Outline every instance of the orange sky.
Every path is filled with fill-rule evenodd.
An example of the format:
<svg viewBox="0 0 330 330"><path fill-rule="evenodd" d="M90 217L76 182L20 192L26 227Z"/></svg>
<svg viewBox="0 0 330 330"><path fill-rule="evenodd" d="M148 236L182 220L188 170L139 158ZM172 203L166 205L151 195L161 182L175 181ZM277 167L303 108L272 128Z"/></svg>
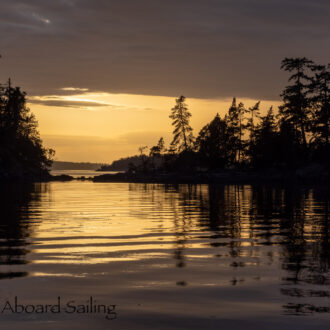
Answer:
<svg viewBox="0 0 330 330"><path fill-rule="evenodd" d="M121 157L137 154L138 146L146 146L150 147L157 143L159 137L163 136L167 145L171 142L172 130L170 115L170 109L175 105L175 98L171 97L143 95L98 93L90 93L86 91L75 92L73 88L66 88L67 92L72 90L72 95L51 95L39 97L31 97L29 107L38 119L40 133L45 145L56 150L55 160L85 162L104 162L108 163ZM187 98L188 107L192 113L191 124L196 136L202 127L214 117L218 111L222 116L228 109L231 103L231 99L207 99ZM261 103L261 108L264 112L272 105L277 106L279 101L266 101ZM244 102L247 107L253 105L257 100L237 99Z"/></svg>

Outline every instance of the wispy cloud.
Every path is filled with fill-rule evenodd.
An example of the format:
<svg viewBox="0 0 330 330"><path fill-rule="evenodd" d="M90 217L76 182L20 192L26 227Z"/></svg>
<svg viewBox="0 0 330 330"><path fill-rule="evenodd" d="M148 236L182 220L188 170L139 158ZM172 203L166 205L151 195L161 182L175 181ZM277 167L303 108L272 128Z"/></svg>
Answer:
<svg viewBox="0 0 330 330"><path fill-rule="evenodd" d="M84 93L85 89L69 87L70 88L63 88L62 90L73 92L78 91L78 96L77 94L69 95L56 95L36 96L28 98L29 103L43 105L53 107L74 108L78 108L84 110L90 110L96 107L106 107L117 108L118 106L111 104L107 102L87 98Z"/></svg>
<svg viewBox="0 0 330 330"><path fill-rule="evenodd" d="M51 24L51 23L50 19L44 17L39 14L35 13L30 14L38 21L43 23L46 24Z"/></svg>
<svg viewBox="0 0 330 330"><path fill-rule="evenodd" d="M108 93L90 93L87 88L66 87L59 90L65 94L35 96L29 97L28 102L32 104L36 104L53 107L64 108L72 108L84 110L92 110L97 108L117 110L140 111L146 111L155 110L154 108L145 106L136 99L136 103L132 102L132 95L126 96L121 95L120 101L118 98L118 94L116 95Z"/></svg>
<svg viewBox="0 0 330 330"><path fill-rule="evenodd" d="M110 104L97 102L87 101L64 100L59 99L30 99L29 102L30 103L38 104L47 106L58 107L74 108L87 109L94 107L98 107L105 106L110 107L114 107L116 106Z"/></svg>
<svg viewBox="0 0 330 330"><path fill-rule="evenodd" d="M78 92L86 92L90 89L86 88L83 88L71 87L63 87L65 88L61 88L59 89L63 91Z"/></svg>

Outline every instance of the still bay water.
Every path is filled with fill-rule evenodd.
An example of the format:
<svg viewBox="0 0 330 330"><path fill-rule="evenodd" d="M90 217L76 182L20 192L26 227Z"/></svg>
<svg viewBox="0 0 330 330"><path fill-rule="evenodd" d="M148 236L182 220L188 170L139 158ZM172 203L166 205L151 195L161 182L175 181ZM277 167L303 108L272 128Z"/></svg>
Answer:
<svg viewBox="0 0 330 330"><path fill-rule="evenodd" d="M57 176L62 175L68 175L73 177L74 178L80 178L82 177L89 178L100 175L107 174L114 174L122 172L123 171L105 171L87 170L51 170L51 175Z"/></svg>
<svg viewBox="0 0 330 330"><path fill-rule="evenodd" d="M59 296L62 303L87 304L91 297L99 303L116 305L117 319L110 321L101 313L48 313L14 314L7 310L0 315L0 329L292 329L328 329L330 322L330 306L329 191L323 187L308 187L249 185L179 185L107 183L73 181L44 183L22 186L7 185L0 188L1 221L0 221L0 312L7 300L14 303L15 295L22 304L55 304Z"/></svg>

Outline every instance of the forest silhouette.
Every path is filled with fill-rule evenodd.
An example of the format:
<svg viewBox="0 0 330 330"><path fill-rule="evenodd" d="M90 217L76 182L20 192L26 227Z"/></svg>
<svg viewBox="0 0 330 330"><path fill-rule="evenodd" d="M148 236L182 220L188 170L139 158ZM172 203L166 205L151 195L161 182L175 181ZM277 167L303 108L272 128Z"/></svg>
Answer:
<svg viewBox="0 0 330 330"><path fill-rule="evenodd" d="M160 138L157 144L149 149L145 145L139 148L140 155L120 160L109 166L103 166L100 170L111 170L122 163L131 174L179 173L222 170L227 169L250 169L257 170L271 168L290 170L317 163L329 171L330 77L330 65L319 65L304 57L302 58L285 58L281 64L281 68L289 73L288 84L281 93L282 103L276 113L272 106L265 115L260 115L260 101L250 108L246 107L234 97L228 112L222 117L217 113L213 120L202 128L195 138L190 123L191 114L186 103L186 98L182 95L178 98L169 116L173 126L173 139L168 148L165 147L164 138ZM8 84L0 87L0 179L25 178L41 179L50 178L49 171L55 150L44 148L37 129L37 121L26 105L26 94L17 87L12 87L9 79Z"/></svg>
<svg viewBox="0 0 330 330"><path fill-rule="evenodd" d="M217 113L213 120L202 128L195 139L189 121L191 114L186 103L186 99L183 95L176 99L176 103L170 114L174 128L172 141L169 148L165 148L163 138L147 152L147 147L139 148L140 156L126 160L135 160L129 164L123 159L113 163L117 168L120 163L127 166L132 173L149 173L163 171L167 172L180 171L189 172L201 169L210 171L228 169L260 169L275 168L287 170L293 170L311 164L321 164L328 169L330 147L329 143L330 105L330 65L318 65L304 57L302 58L284 58L280 68L290 73L289 82L281 94L283 101L276 114L272 106L265 115L260 115L260 101L250 108L246 108L242 102L238 103L235 96L227 113L222 117ZM104 166L103 170L112 169L112 166Z"/></svg>

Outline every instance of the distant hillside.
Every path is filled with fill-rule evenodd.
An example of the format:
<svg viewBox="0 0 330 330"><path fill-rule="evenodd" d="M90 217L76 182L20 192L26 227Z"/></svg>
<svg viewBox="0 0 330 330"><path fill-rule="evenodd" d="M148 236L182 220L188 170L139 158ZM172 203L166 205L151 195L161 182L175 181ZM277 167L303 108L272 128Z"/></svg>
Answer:
<svg viewBox="0 0 330 330"><path fill-rule="evenodd" d="M105 164L98 163L80 162L74 162L58 161L54 161L52 165L52 170L96 170L100 168Z"/></svg>
<svg viewBox="0 0 330 330"><path fill-rule="evenodd" d="M100 169L100 171L127 171L130 163L134 164L136 166L141 164L141 156L130 156L132 157L127 157L119 159L120 160L113 161L111 165L103 165Z"/></svg>

